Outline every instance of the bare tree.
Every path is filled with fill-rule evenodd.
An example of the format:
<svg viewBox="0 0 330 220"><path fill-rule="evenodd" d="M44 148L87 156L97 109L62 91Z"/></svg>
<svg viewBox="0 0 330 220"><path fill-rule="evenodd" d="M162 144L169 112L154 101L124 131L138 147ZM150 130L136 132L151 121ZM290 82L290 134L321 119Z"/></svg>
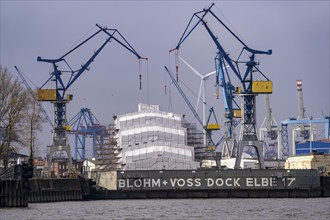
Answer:
<svg viewBox="0 0 330 220"><path fill-rule="evenodd" d="M27 101L28 101L25 109L26 119L25 127L28 132L25 136L25 143L29 143L26 145L28 145L30 149L30 154L31 152L34 156L38 156L39 150L39 149L38 145L34 145L37 140L37 136L36 131L41 131L42 127L42 123L46 121L45 117L43 116L41 111L41 107L38 103L36 96L36 93L32 93L32 90L31 90L28 97L27 96Z"/></svg>
<svg viewBox="0 0 330 220"><path fill-rule="evenodd" d="M0 151L0 159L2 159L6 169L8 166L8 156L11 152L11 146L13 142L22 143L25 130L23 129L25 122L25 117L24 110L26 107L28 102L27 101L28 93L26 89L24 89L18 79L13 77L7 68L0 66L0 126L4 132L1 140Z"/></svg>

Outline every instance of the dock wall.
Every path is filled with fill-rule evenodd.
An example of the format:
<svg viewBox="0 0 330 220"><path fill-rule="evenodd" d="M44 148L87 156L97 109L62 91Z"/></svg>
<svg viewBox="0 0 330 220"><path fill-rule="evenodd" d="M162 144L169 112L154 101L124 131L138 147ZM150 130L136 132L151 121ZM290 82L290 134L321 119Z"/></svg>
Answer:
<svg viewBox="0 0 330 220"><path fill-rule="evenodd" d="M27 181L23 180L0 180L0 207L27 207L28 205L28 185Z"/></svg>
<svg viewBox="0 0 330 220"><path fill-rule="evenodd" d="M82 200L82 196L83 194L80 179L29 179L29 185L30 189L28 193L28 203L39 202L50 202L65 201L69 201Z"/></svg>
<svg viewBox="0 0 330 220"><path fill-rule="evenodd" d="M154 190L144 191L134 190L116 191L108 190L102 189L104 190L97 190L91 194L91 200L116 199L166 199L189 198L313 198L322 197L322 189L309 189L311 190L304 189L286 190L271 190L267 189L263 190L259 189L255 190L238 189L210 190Z"/></svg>

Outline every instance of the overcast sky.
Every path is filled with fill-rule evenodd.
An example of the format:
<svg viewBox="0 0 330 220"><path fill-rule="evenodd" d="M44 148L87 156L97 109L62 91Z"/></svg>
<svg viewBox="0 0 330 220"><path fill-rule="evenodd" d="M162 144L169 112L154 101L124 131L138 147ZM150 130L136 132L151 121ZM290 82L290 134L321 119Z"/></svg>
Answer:
<svg viewBox="0 0 330 220"><path fill-rule="evenodd" d="M113 115L136 111L138 103L159 104L163 110L187 115L188 119L193 122L189 108L170 81L164 69L165 65L174 71L174 55L168 53L178 42L193 13L211 5L211 1L5 1L1 0L0 64L6 67L16 76L15 64L33 83L32 88L39 87L48 79L51 66L46 63L37 62L37 56L52 59L58 58L78 43L97 30L95 24L118 29L138 53L149 58L149 62L142 62L142 91L139 90L139 67L137 58L116 42L112 42L105 47L91 65L90 71L86 71L68 91L75 98L67 105L68 119L72 118L82 108L89 107L102 124L111 124ZM273 49L273 54L258 56L259 67L273 83L274 89L270 98L274 116L277 122L298 115L297 103L296 80L300 78L303 82L303 94L307 117L320 118L330 114L329 102L330 98L329 55L329 19L330 1L216 1L212 11L239 35L247 45L258 50ZM204 74L214 71L214 59L217 50L203 27L199 26L180 48L180 55L199 71ZM234 59L241 46L228 35L212 17L207 17L208 22L224 47ZM106 39L105 35L99 34L92 42L83 46L82 50L72 56L68 62L77 68L89 58L92 54ZM223 103L221 98L217 100L214 96L215 77L207 81L207 95L208 105L215 107L218 121L223 125ZM194 93L198 93L200 79L180 62L180 78ZM51 140L50 126L45 124L43 133L38 137L43 153ZM264 117L263 96L258 95L258 122L260 126ZM52 118L54 107L49 103L42 104ZM197 97L187 89L187 95L195 106ZM165 94L165 84L168 88Z"/></svg>

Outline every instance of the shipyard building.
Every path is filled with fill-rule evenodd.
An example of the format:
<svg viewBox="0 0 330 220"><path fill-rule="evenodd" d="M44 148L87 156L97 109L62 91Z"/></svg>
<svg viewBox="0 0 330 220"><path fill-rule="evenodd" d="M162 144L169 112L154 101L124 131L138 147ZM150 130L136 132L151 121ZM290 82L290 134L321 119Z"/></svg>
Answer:
<svg viewBox="0 0 330 220"><path fill-rule="evenodd" d="M200 167L200 163L196 160L196 156L203 154L203 136L202 132L198 131L195 124L189 123L185 120L184 115L169 112L161 111L159 105L138 104L138 112L129 113L115 116L112 128L113 132L108 132L112 134L109 143L113 143L113 147L109 145L113 150L108 151L104 149L99 156L99 164L106 167L106 163L102 163L102 159L107 158L106 152L110 153L108 164L112 164L111 168L118 170L193 170Z"/></svg>

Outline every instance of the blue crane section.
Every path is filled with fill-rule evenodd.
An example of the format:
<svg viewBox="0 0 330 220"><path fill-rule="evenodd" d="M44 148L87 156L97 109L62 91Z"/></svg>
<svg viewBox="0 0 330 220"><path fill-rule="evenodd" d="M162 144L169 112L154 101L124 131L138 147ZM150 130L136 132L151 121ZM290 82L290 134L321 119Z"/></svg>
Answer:
<svg viewBox="0 0 330 220"><path fill-rule="evenodd" d="M95 147L96 143L102 147L103 143L103 135L106 128L102 125L91 111L90 109L86 108L82 108L79 113L76 114L68 123L70 126L69 134L74 134L75 138L74 155L74 159L82 161L86 159L86 137L90 137L92 140L92 153L91 155L93 159L95 156Z"/></svg>

